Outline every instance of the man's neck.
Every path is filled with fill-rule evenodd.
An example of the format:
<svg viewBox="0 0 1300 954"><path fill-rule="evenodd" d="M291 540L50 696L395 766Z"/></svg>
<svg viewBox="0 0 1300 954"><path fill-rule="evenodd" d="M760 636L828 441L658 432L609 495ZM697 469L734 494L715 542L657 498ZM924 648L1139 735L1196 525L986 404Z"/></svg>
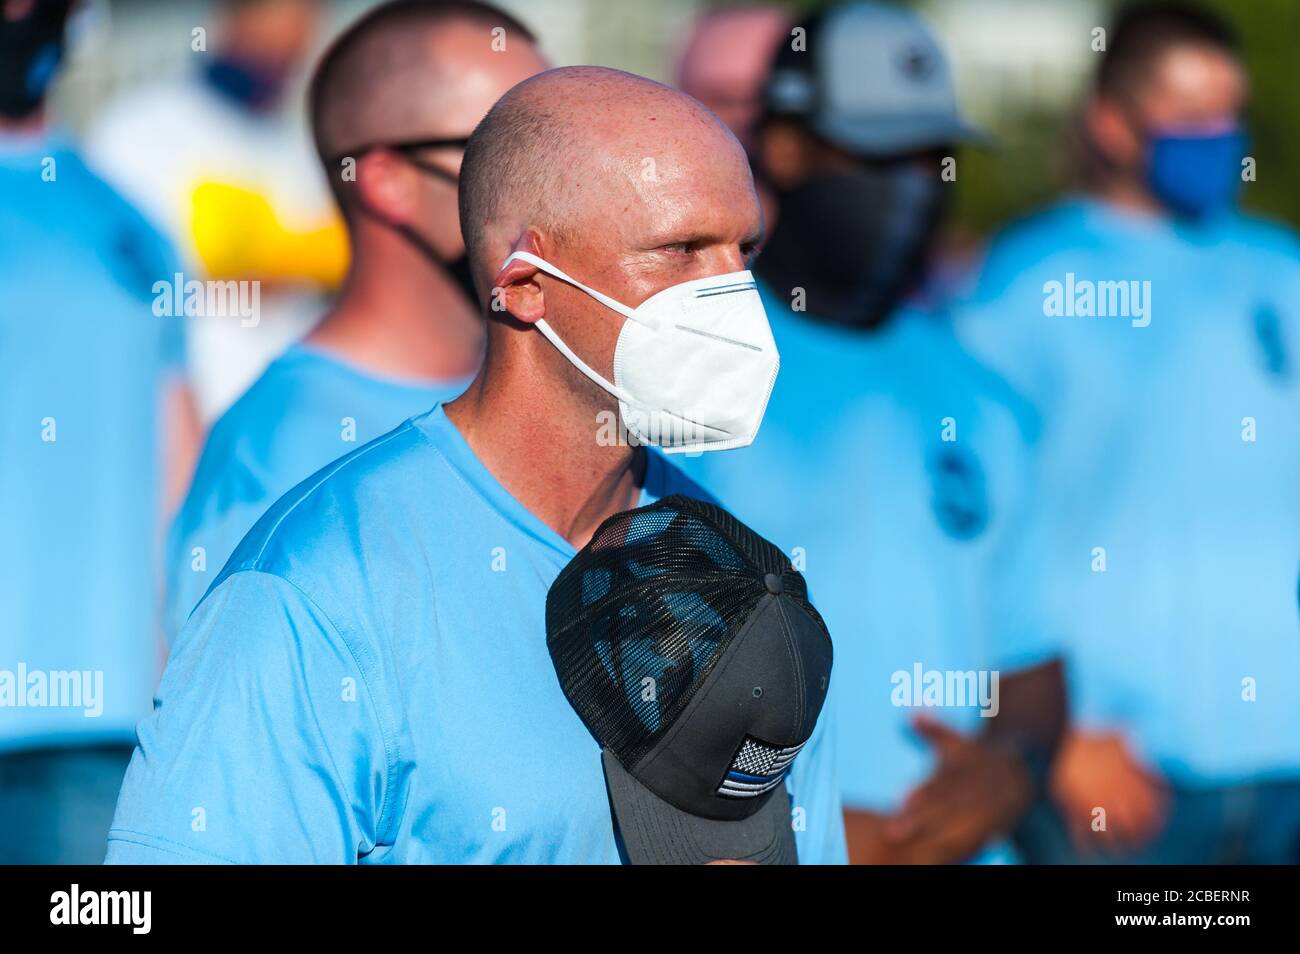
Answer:
<svg viewBox="0 0 1300 954"><path fill-rule="evenodd" d="M577 548L585 545L605 518L636 506L645 477L646 452L623 444L609 444L600 440L603 430L586 381L556 381L557 365L531 341L521 348L509 348L495 337L483 370L464 395L446 406L446 412L480 461L523 506ZM535 335L540 342L540 333L510 328L504 335Z"/></svg>
<svg viewBox="0 0 1300 954"><path fill-rule="evenodd" d="M307 339L312 344L341 355L351 363L379 376L432 381L452 380L473 375L481 359L484 339L483 320L476 303L470 301L448 272L426 258L397 235L369 235L357 241L353 265L338 298Z"/></svg>
<svg viewBox="0 0 1300 954"><path fill-rule="evenodd" d="M39 107L28 115L18 119L0 118L0 136L9 136L17 138L34 138L47 132L44 107Z"/></svg>
<svg viewBox="0 0 1300 954"><path fill-rule="evenodd" d="M1154 216L1161 216L1165 214L1163 206L1144 185L1120 179L1113 179L1098 186L1093 193L1098 199L1125 211L1141 215Z"/></svg>

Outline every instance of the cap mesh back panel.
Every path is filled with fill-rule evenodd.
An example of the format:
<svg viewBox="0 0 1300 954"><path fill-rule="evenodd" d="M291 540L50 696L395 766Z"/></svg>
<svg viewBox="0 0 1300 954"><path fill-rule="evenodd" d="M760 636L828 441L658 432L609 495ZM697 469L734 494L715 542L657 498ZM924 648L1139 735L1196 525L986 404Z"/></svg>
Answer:
<svg viewBox="0 0 1300 954"><path fill-rule="evenodd" d="M764 576L770 572L782 578L784 592L804 605L814 619L821 619L807 602L805 583L782 552L718 507L676 494L657 503L610 517L553 583L547 598L547 643L564 693L596 738L626 766L634 766L684 709L754 605L765 593Z"/></svg>

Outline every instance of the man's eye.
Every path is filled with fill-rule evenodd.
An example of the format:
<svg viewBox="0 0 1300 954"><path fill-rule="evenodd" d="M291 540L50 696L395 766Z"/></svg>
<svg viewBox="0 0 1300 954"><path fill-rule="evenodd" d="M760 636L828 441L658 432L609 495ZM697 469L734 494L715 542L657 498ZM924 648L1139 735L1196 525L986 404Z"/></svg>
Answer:
<svg viewBox="0 0 1300 954"><path fill-rule="evenodd" d="M690 243L684 242L663 246L664 250L677 254L691 254L694 250L694 246Z"/></svg>

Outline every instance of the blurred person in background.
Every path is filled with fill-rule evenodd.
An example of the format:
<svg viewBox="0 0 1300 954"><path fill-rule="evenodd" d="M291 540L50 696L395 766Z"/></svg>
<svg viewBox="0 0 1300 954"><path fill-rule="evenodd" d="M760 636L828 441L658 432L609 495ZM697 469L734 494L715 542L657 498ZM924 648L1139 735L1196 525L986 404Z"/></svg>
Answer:
<svg viewBox="0 0 1300 954"><path fill-rule="evenodd" d="M763 91L772 58L778 46L789 37L793 21L788 10L772 6L745 6L709 11L694 22L688 35L677 69L678 87L706 105L731 129L749 155L753 155L756 134L764 105Z"/></svg>
<svg viewBox="0 0 1300 954"><path fill-rule="evenodd" d="M764 104L763 90L772 58L778 46L790 36L793 20L788 10L773 6L740 6L708 11L694 21L686 37L676 70L678 87L711 109L733 132L750 158L760 201L769 229L774 221L776 210L772 195L754 161L755 139Z"/></svg>
<svg viewBox="0 0 1300 954"><path fill-rule="evenodd" d="M1066 651L1073 729L1063 744L1052 782L1056 812L1039 811L1023 842L1031 860L1179 863L1300 861L1300 646L1297 623L1296 556L1300 549L1300 247L1290 230L1241 214L1234 201L1252 168L1244 119L1249 87L1236 39L1224 21L1196 7L1142 4L1120 11L1080 119L1082 192L1006 230L992 243L974 299L959 321L968 340L1033 400L1043 420L1042 465L1054 556L1043 567L1054 630Z"/></svg>
<svg viewBox="0 0 1300 954"><path fill-rule="evenodd" d="M317 149L348 227L354 257L339 297L307 340L290 347L212 428L191 488L168 540L168 636L173 638L243 536L272 502L323 466L437 404L459 396L481 361L485 331L466 261L458 218L457 182L465 141L494 102L512 86L546 67L531 33L510 15L475 0L394 0L367 13L332 44L315 72L308 103ZM504 49L492 31L505 29Z"/></svg>
<svg viewBox="0 0 1300 954"><path fill-rule="evenodd" d="M782 361L764 423L752 447L685 462L688 471L794 559L836 639L836 745L851 858L858 863L932 863L1005 858L989 844L1008 832L1031 803L1063 710L1058 666L1048 656L1033 608L1029 546L1032 416L1012 389L959 348L939 301L927 299L927 280L953 185L942 173L957 144L975 136L959 115L946 57L924 24L910 12L883 4L850 2L799 23L806 45L782 43L767 82L766 116L752 138L759 175L773 188L779 214L755 267ZM952 673L984 673L1007 669L987 700L934 697L928 681Z"/></svg>
<svg viewBox="0 0 1300 954"><path fill-rule="evenodd" d="M43 101L61 59L70 0L0 0L0 506L5 542L0 562L0 757L0 863L97 863L102 860L116 795L132 749L135 724L148 713L162 655L158 623L158 550L166 497L185 484L198 432L182 376L183 346L179 321L154 315L155 282L171 282L175 267L172 249L133 208L86 168L72 142L48 120Z"/></svg>
<svg viewBox="0 0 1300 954"><path fill-rule="evenodd" d="M323 310L322 292L337 287L347 265L347 242L301 124L286 114L285 90L302 68L318 30L319 0L218 0L212 23L197 24L191 42L195 66L188 75L122 93L110 102L88 133L86 146L91 163L169 235L182 254L187 279L259 282L254 315L189 315L189 366L204 423L209 424L251 384L272 358L309 329Z"/></svg>

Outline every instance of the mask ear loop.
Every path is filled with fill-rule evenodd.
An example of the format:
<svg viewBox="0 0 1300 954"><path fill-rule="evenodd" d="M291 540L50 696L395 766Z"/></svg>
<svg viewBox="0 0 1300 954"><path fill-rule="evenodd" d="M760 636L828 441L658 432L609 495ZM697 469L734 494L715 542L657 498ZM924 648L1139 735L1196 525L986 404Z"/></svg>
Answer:
<svg viewBox="0 0 1300 954"><path fill-rule="evenodd" d="M658 331L658 322L643 315L638 315L637 311L573 278L563 271L531 253L524 251L515 251L502 263L502 270L513 260L518 259L528 262L546 273L583 291L612 310L652 330Z"/></svg>
<svg viewBox="0 0 1300 954"><path fill-rule="evenodd" d="M646 410L641 403L633 399L625 391L606 379L587 364L567 345L544 318L536 321L536 326L557 350L569 360L571 364L598 386L628 406ZM655 327L639 319L623 304L579 282L544 260L525 251L518 251L511 254L502 265L503 270L515 258L526 261L556 278L577 287L611 309L633 321Z"/></svg>

